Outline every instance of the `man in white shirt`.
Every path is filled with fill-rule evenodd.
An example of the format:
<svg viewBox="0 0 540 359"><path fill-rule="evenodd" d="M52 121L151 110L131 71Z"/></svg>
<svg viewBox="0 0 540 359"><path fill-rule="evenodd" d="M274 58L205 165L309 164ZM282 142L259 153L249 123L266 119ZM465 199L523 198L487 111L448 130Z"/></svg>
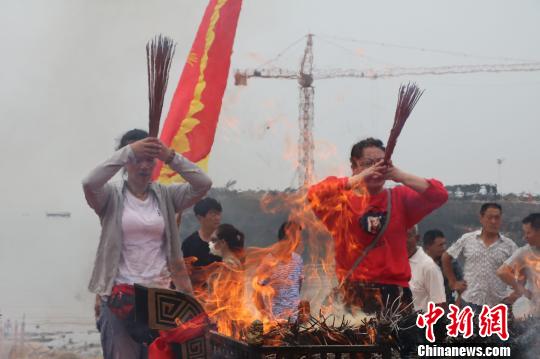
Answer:
<svg viewBox="0 0 540 359"><path fill-rule="evenodd" d="M436 229L432 229L425 232L422 239L422 247L425 253L430 256L439 267L442 274L442 255L446 249L446 239L444 233L440 230ZM453 291L451 289L447 278L443 276L446 295L446 304L454 304L461 307L461 299L458 293ZM460 279L462 278L462 272L456 260L452 264L457 277Z"/></svg>
<svg viewBox="0 0 540 359"><path fill-rule="evenodd" d="M419 238L417 226L415 226L408 231L407 248L411 270L411 278L409 282L409 286L412 293L414 309L427 312L429 302L433 302L437 305L441 306L446 306L446 297L442 272L439 267L429 255L425 253L422 247L418 247L417 244Z"/></svg>
<svg viewBox="0 0 540 359"><path fill-rule="evenodd" d="M461 293L463 306L471 306L475 311L479 311L483 305L495 306L507 300L510 293L509 287L497 277L496 273L499 267L514 253L517 248L516 244L510 239L499 233L502 220L502 207L496 203L484 203L480 210L480 221L483 229L465 234L460 238L444 253L442 258L444 274L448 279L451 289ZM460 255L464 255L464 281L458 281L452 267L452 259L457 259Z"/></svg>
<svg viewBox="0 0 540 359"><path fill-rule="evenodd" d="M514 297L519 297L523 296L530 300L531 306L528 314L537 316L540 315L540 213L532 213L523 219L522 224L524 235L528 244L520 248L508 259L504 263L498 270L497 274L501 280L512 287L514 291Z"/></svg>

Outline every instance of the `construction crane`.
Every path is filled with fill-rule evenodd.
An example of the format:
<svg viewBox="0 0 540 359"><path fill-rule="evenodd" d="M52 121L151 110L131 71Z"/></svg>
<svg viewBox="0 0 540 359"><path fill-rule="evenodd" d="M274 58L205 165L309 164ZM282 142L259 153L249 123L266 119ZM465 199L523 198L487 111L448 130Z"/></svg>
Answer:
<svg viewBox="0 0 540 359"><path fill-rule="evenodd" d="M351 78L374 79L407 76L440 75L478 73L519 72L527 72L540 71L540 62L505 64L426 67L397 67L380 70L370 69L363 70L353 69L331 69L327 70L313 69L313 34L308 34L305 48L299 70L291 70L274 67L239 70L235 70L235 86L246 86L249 78L289 79L298 81L299 89L299 128L298 157L299 185L304 188L311 184L314 177L314 145L313 136L314 114L314 80L341 78Z"/></svg>

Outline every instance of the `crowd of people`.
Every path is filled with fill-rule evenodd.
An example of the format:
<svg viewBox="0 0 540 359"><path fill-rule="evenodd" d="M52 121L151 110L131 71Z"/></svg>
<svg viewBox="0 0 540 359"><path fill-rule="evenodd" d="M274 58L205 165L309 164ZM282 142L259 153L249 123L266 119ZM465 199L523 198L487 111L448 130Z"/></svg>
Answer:
<svg viewBox="0 0 540 359"><path fill-rule="evenodd" d="M448 201L448 195L444 185L436 179L428 179L403 171L384 159L385 148L381 140L367 138L352 146L350 159L352 175L347 177L329 177L307 189L307 199L313 212L326 227L334 242L337 291L349 309L359 308L367 313L374 313L398 299L402 306L425 312L430 301L440 306L454 304L480 310L483 305L512 304L517 300L527 300L532 308L540 308L540 213L533 213L523 219L523 231L528 244L521 248L501 233L502 207L496 203L484 203L480 209L480 230L465 234L447 248L447 239L442 231L433 228L420 235L417 223ZM248 253L243 232L231 224L221 223L223 207L216 199L205 197L212 184L211 179L197 166L142 130L130 130L122 137L119 147L109 159L95 168L82 182L87 202L99 217L102 229L89 288L96 296L96 317L105 358L146 358L148 341L135 339L128 323L133 317L133 283L175 289L198 297L210 312L217 302L212 293L226 292L231 278L242 283ZM277 231L277 242L260 258L256 271L255 291L252 300L258 311L275 320L296 320L304 277L301 253L302 225L288 220ZM159 159L184 178L186 183L165 185L152 181L152 173ZM191 205L200 228L181 241L176 216ZM370 306L366 302L367 294L377 293L378 302ZM111 178L121 171L122 179L115 183ZM385 181L394 181L397 185L388 189ZM228 314L234 316L235 312L233 307Z"/></svg>
<svg viewBox="0 0 540 359"><path fill-rule="evenodd" d="M407 240L409 258L412 274L409 284L416 310L427 311L427 303L431 302L444 307L451 303L461 307L470 306L477 315L485 304L491 308L501 303L508 305L511 312L518 299L516 316L539 315L540 265L540 213L532 213L522 219L524 237L528 244L519 248L513 240L503 235L500 231L503 211L501 204L490 202L481 205L479 215L480 229L464 234L449 247L445 249L446 239L444 233L437 229L425 231L421 242L415 226L409 231Z"/></svg>

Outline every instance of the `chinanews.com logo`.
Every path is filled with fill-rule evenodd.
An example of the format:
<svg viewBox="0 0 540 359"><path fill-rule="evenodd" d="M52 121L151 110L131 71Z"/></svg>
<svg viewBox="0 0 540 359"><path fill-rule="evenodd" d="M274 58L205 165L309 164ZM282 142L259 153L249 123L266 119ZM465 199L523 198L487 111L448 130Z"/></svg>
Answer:
<svg viewBox="0 0 540 359"><path fill-rule="evenodd" d="M419 357L475 357L511 357L511 347L484 347L478 346L474 347L456 346L448 346L426 345L419 345L417 352Z"/></svg>
<svg viewBox="0 0 540 359"><path fill-rule="evenodd" d="M477 321L474 321L475 313L471 307L467 306L460 308L453 304L449 304L449 311L446 316L449 323L446 327L446 336L455 338L460 336L466 339L472 337L474 330L474 323L477 323L478 329L477 334L483 338L497 335L501 341L507 341L509 337L508 324L508 308L505 304L501 304L491 307L483 304L481 312L478 315ZM458 357L493 357L510 356L511 347L459 346L444 346L427 344L418 346L418 356L421 357L453 356ZM419 314L415 323L419 328L424 330L426 340L430 343L435 343L435 332L434 327L437 323L445 314L445 310L429 301L427 313Z"/></svg>

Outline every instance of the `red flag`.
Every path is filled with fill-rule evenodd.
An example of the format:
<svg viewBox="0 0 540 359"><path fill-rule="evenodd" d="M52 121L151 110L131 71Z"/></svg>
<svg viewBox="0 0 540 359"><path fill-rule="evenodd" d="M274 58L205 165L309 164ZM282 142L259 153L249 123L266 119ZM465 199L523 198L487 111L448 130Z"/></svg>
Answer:
<svg viewBox="0 0 540 359"><path fill-rule="evenodd" d="M200 25L176 90L172 100L170 109L164 124L160 138L162 142L187 158L206 169L208 157L212 147L216 128L230 67L230 59L242 0L210 0ZM159 162L154 171L154 178L163 183L179 182L181 177L168 167Z"/></svg>

